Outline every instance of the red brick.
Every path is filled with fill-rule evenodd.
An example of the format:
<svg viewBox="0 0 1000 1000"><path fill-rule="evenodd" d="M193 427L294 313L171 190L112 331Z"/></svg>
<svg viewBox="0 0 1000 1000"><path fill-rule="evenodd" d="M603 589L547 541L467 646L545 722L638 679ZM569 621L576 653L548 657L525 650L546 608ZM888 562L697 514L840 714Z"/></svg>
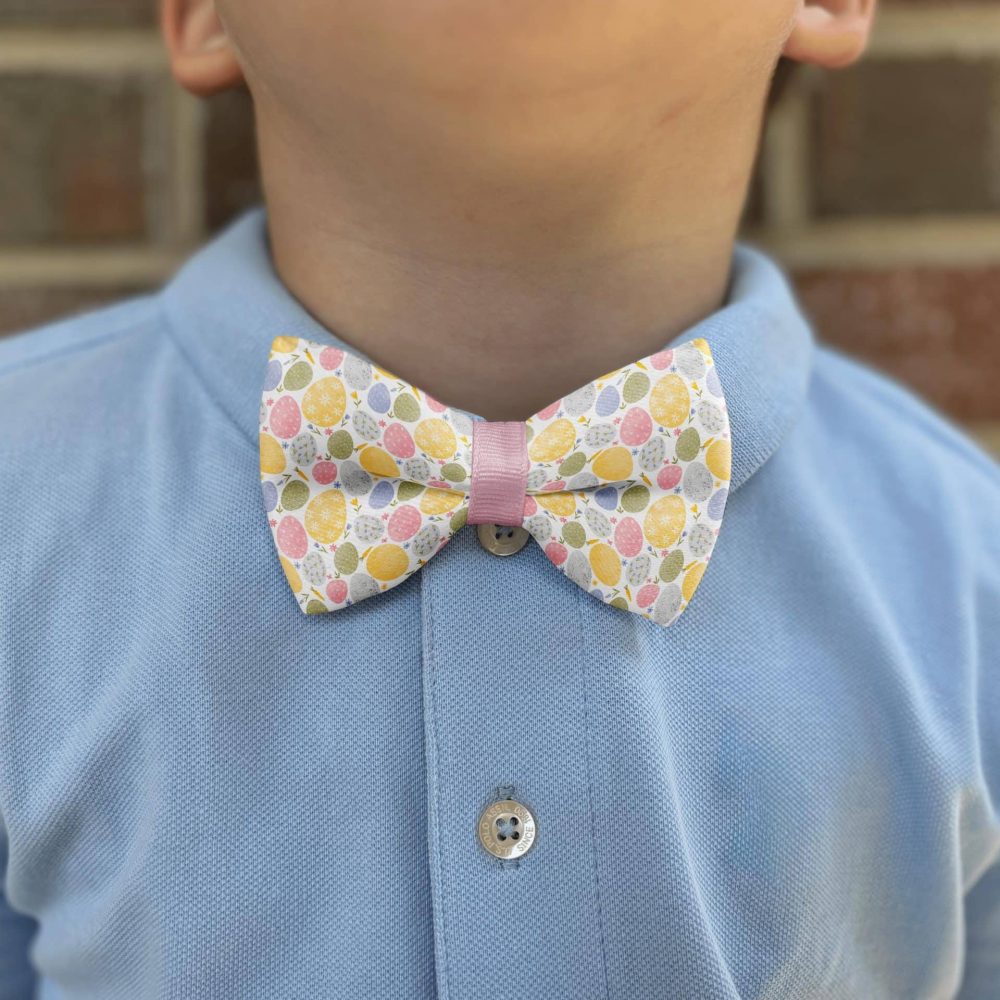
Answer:
<svg viewBox="0 0 1000 1000"><path fill-rule="evenodd" d="M907 383L930 402L958 420L1000 421L1000 393L997 388L997 374L1000 369L1000 339L997 335L997 317L1000 313L1000 266L965 269L905 268L874 271L854 270L802 270L791 274L804 306L814 321L819 337L863 359Z"/></svg>
<svg viewBox="0 0 1000 1000"><path fill-rule="evenodd" d="M64 24L77 26L132 25L153 23L156 17L157 0L2 0L0 7L0 24L32 25L37 24Z"/></svg>
<svg viewBox="0 0 1000 1000"><path fill-rule="evenodd" d="M140 239L146 234L144 147L144 94L140 81L29 75L0 78L0 192L0 243L100 242Z"/></svg>
<svg viewBox="0 0 1000 1000"><path fill-rule="evenodd" d="M91 287L50 289L38 287L19 289L0 288L0 336L13 333L127 297L143 290L135 287L119 286L98 288Z"/></svg>
<svg viewBox="0 0 1000 1000"><path fill-rule="evenodd" d="M947 58L918 60L868 60L848 68L824 74L815 94L812 117L812 167L815 209L819 215L890 214L991 211L1000 207L1000 198L990 146L995 111L992 96L1000 64L988 59L969 61Z"/></svg>

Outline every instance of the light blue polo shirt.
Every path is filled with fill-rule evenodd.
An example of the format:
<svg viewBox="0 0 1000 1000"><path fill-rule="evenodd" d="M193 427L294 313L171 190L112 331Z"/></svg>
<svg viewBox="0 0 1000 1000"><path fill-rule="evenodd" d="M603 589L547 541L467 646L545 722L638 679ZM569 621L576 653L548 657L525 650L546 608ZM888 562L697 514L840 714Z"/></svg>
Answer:
<svg viewBox="0 0 1000 1000"><path fill-rule="evenodd" d="M257 417L269 344L279 332L357 349L318 325L279 282L268 259L264 212L255 209L198 254L162 292L0 342L0 808L4 902L0 924L0 998L101 998L553 1000L844 1000L1000 998L1000 469L954 425L902 387L817 341L778 266L759 249L737 243L726 305L664 345L705 337L725 385L734 442L732 488L712 562L690 606L670 629L601 603L554 569L534 542L508 558L489 553L469 525L406 583L333 614L303 616L280 568L260 495ZM519 801L537 821L536 843L515 863L488 854L476 833L481 812L502 796Z"/></svg>

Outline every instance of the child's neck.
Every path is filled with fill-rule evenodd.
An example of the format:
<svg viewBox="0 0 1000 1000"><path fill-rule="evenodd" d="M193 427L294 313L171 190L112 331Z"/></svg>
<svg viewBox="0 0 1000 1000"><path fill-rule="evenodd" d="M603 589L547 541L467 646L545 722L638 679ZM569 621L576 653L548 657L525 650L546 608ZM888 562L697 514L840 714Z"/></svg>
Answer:
<svg viewBox="0 0 1000 1000"><path fill-rule="evenodd" d="M380 166L361 178L309 167L307 151L261 140L272 252L281 279L318 320L386 368L445 402L496 420L522 419L595 377L652 352L721 305L728 279L734 238L749 169L712 167L726 157L665 172L662 158L636 152L637 166L605 172L600 164L543 182L521 169L498 183L496 177L407 178L405 164L388 179ZM750 136L743 135L743 146L728 163L752 159Z"/></svg>

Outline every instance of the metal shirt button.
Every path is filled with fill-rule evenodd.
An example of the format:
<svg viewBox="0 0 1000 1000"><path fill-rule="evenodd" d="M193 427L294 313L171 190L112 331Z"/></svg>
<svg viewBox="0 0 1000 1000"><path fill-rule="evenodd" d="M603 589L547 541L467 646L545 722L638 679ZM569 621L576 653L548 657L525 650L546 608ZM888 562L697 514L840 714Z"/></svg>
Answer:
<svg viewBox="0 0 1000 1000"><path fill-rule="evenodd" d="M477 528L477 536L480 544L486 551L499 556L511 555L517 552L523 547L530 536L529 532L522 527L502 525L491 523L478 523Z"/></svg>
<svg viewBox="0 0 1000 1000"><path fill-rule="evenodd" d="M534 843L536 835L536 825L534 817L524 804L512 799L505 799L490 803L483 811L478 822L478 834L481 844L489 853L498 858L509 859L519 858L528 852Z"/></svg>

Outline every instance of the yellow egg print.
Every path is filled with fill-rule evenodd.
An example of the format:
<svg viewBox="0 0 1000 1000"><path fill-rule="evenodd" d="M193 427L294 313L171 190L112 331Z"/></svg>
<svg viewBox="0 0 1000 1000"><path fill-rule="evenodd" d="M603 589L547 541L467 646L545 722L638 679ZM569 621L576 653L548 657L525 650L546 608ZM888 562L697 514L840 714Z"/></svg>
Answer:
<svg viewBox="0 0 1000 1000"><path fill-rule="evenodd" d="M572 422L566 418L560 418L547 426L542 432L532 439L528 451L529 457L532 461L541 462L553 461L562 457L573 448L576 438L576 430Z"/></svg>
<svg viewBox="0 0 1000 1000"><path fill-rule="evenodd" d="M654 502L647 513L643 523L643 532L647 540L657 548L668 548L674 545L683 531L686 519L686 513L684 501L680 496L672 494L662 497Z"/></svg>
<svg viewBox="0 0 1000 1000"><path fill-rule="evenodd" d="M283 335L274 338L271 346L271 350L276 353L289 353L295 350L299 342L299 338Z"/></svg>
<svg viewBox="0 0 1000 1000"><path fill-rule="evenodd" d="M592 472L605 482L614 482L626 480L632 474L633 464L633 459L628 449L621 446L617 446L604 449L598 453L592 462Z"/></svg>
<svg viewBox="0 0 1000 1000"><path fill-rule="evenodd" d="M421 512L428 515L442 514L452 511L462 502L466 495L461 492L428 487L421 494L419 505Z"/></svg>
<svg viewBox="0 0 1000 1000"><path fill-rule="evenodd" d="M386 477L394 477L399 475L399 469L397 463L384 449L370 445L362 450L360 456L360 463L363 468L374 475Z"/></svg>
<svg viewBox="0 0 1000 1000"><path fill-rule="evenodd" d="M729 439L719 439L713 442L707 450L705 460L707 466L713 475L720 479L729 479L731 472L731 444Z"/></svg>
<svg viewBox="0 0 1000 1000"><path fill-rule="evenodd" d="M279 559L281 567L292 590L297 593L301 592L302 588L302 583L300 575L291 563L287 558L279 554Z"/></svg>
<svg viewBox="0 0 1000 1000"><path fill-rule="evenodd" d="M346 501L343 492L337 488L321 492L310 500L305 511L304 522L307 533L316 541L327 545L335 541L342 535L346 521Z"/></svg>
<svg viewBox="0 0 1000 1000"><path fill-rule="evenodd" d="M281 445L273 436L262 432L259 436L260 471L264 474L279 474L284 472L286 467L286 457Z"/></svg>
<svg viewBox="0 0 1000 1000"><path fill-rule="evenodd" d="M409 565L409 559L405 550L399 545L387 543L376 546L369 554L365 563L368 573L374 578L381 581L389 581L397 578L405 573Z"/></svg>
<svg viewBox="0 0 1000 1000"><path fill-rule="evenodd" d="M576 509L576 502L574 493L560 492L532 494L535 501L541 507L560 517L570 517Z"/></svg>
<svg viewBox="0 0 1000 1000"><path fill-rule="evenodd" d="M707 342L704 338L697 338L692 340L692 344L707 358L711 358L711 353L710 348Z"/></svg>
<svg viewBox="0 0 1000 1000"><path fill-rule="evenodd" d="M701 580L706 568L706 563L702 562L696 564L689 569L684 577L682 585L682 595L685 600L690 601L690 600Z"/></svg>
<svg viewBox="0 0 1000 1000"><path fill-rule="evenodd" d="M453 429L446 420L439 418L429 418L421 421L417 424L414 434L414 439L418 447L428 455L438 459L446 459L452 457L455 453L457 445L456 439Z"/></svg>
<svg viewBox="0 0 1000 1000"><path fill-rule="evenodd" d="M683 379L675 373L670 373L657 380L650 397L650 412L656 421L666 427L677 427L688 417L690 410L690 394L687 386Z"/></svg>
<svg viewBox="0 0 1000 1000"><path fill-rule="evenodd" d="M589 558L590 564L596 578L605 585L613 587L618 583L621 575L621 563L620 556L610 545L603 543L597 543L591 547Z"/></svg>
<svg viewBox="0 0 1000 1000"><path fill-rule="evenodd" d="M346 396L343 384L340 379L334 376L329 376L314 382L306 391L302 399L301 410L306 419L318 427L330 427L336 425L343 417L346 407Z"/></svg>

